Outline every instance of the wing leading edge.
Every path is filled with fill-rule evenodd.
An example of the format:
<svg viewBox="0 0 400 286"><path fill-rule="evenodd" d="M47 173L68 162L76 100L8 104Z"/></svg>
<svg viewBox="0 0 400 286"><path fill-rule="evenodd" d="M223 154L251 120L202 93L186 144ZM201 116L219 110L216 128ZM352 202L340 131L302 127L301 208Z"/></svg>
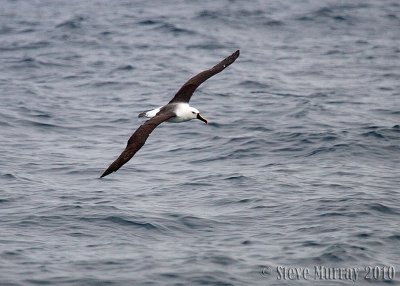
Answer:
<svg viewBox="0 0 400 286"><path fill-rule="evenodd" d="M211 68L202 72L191 78L181 87L174 97L169 103L184 102L188 103L192 95L197 88L199 86L205 81L216 74L219 73L234 62L240 55L240 51L238 50L228 57L223 60L219 63Z"/></svg>
<svg viewBox="0 0 400 286"><path fill-rule="evenodd" d="M140 149L145 143L147 139L151 133L158 125L167 120L175 116L174 112L166 112L164 113L160 113L148 120L137 129L133 134L128 141L125 149L120 155L107 169L101 176L100 178L104 177L116 171L131 159Z"/></svg>

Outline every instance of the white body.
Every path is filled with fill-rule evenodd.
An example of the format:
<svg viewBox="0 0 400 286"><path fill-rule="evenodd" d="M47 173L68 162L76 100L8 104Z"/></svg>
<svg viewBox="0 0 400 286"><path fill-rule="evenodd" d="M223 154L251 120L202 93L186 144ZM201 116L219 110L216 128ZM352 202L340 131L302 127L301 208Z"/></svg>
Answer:
<svg viewBox="0 0 400 286"><path fill-rule="evenodd" d="M171 122L176 123L188 121L194 119L196 119L199 112L196 108L190 107L189 104L185 103L178 103L175 108L174 111L176 115L176 117L170 119L166 122ZM151 118L155 116L160 110L163 107L159 107L157 108L140 114L144 116L144 117Z"/></svg>

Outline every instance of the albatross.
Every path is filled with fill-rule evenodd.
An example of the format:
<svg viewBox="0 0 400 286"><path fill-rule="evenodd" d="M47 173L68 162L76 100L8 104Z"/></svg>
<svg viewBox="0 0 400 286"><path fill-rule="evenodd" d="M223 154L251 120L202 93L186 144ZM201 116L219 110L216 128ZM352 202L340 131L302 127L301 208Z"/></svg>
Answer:
<svg viewBox="0 0 400 286"><path fill-rule="evenodd" d="M196 119L200 120L207 124L207 120L201 116L199 110L189 105L189 102L195 90L204 82L211 77L219 73L234 62L240 56L240 51L238 50L226 58L216 65L209 69L203 71L188 80L178 91L169 103L156 109L145 111L139 114L139 117L143 117L150 118L139 127L128 140L126 148L120 155L105 171L100 178L104 177L116 171L131 159L144 144L151 133L157 126L164 122L171 122L178 123Z"/></svg>

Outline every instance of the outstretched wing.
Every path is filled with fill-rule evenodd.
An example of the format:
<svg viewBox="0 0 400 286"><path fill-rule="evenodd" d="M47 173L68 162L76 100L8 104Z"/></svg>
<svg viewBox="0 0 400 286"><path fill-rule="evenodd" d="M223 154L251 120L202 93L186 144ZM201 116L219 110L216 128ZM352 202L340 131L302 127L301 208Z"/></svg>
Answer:
<svg viewBox="0 0 400 286"><path fill-rule="evenodd" d="M162 112L148 120L138 128L130 138L127 143L125 150L121 154L107 169L101 176L101 178L106 176L113 172L117 171L119 168L129 161L144 144L151 133L158 125L167 120L177 115L172 112L168 111L166 112Z"/></svg>
<svg viewBox="0 0 400 286"><path fill-rule="evenodd" d="M169 103L182 102L189 102L191 97L193 93L197 88L199 86L205 81L216 74L219 73L234 62L240 55L240 51L238 49L236 52L229 56L213 67L198 74L187 81L179 90L174 97Z"/></svg>

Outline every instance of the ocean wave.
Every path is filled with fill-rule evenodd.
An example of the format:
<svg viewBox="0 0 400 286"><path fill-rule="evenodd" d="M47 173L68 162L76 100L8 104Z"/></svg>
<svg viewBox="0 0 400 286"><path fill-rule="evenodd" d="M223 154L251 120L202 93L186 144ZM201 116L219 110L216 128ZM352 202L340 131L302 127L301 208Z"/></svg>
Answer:
<svg viewBox="0 0 400 286"><path fill-rule="evenodd" d="M55 26L57 28L78 29L81 28L83 21L84 23L85 17L81 16L75 16L70 19L64 21L60 23Z"/></svg>

